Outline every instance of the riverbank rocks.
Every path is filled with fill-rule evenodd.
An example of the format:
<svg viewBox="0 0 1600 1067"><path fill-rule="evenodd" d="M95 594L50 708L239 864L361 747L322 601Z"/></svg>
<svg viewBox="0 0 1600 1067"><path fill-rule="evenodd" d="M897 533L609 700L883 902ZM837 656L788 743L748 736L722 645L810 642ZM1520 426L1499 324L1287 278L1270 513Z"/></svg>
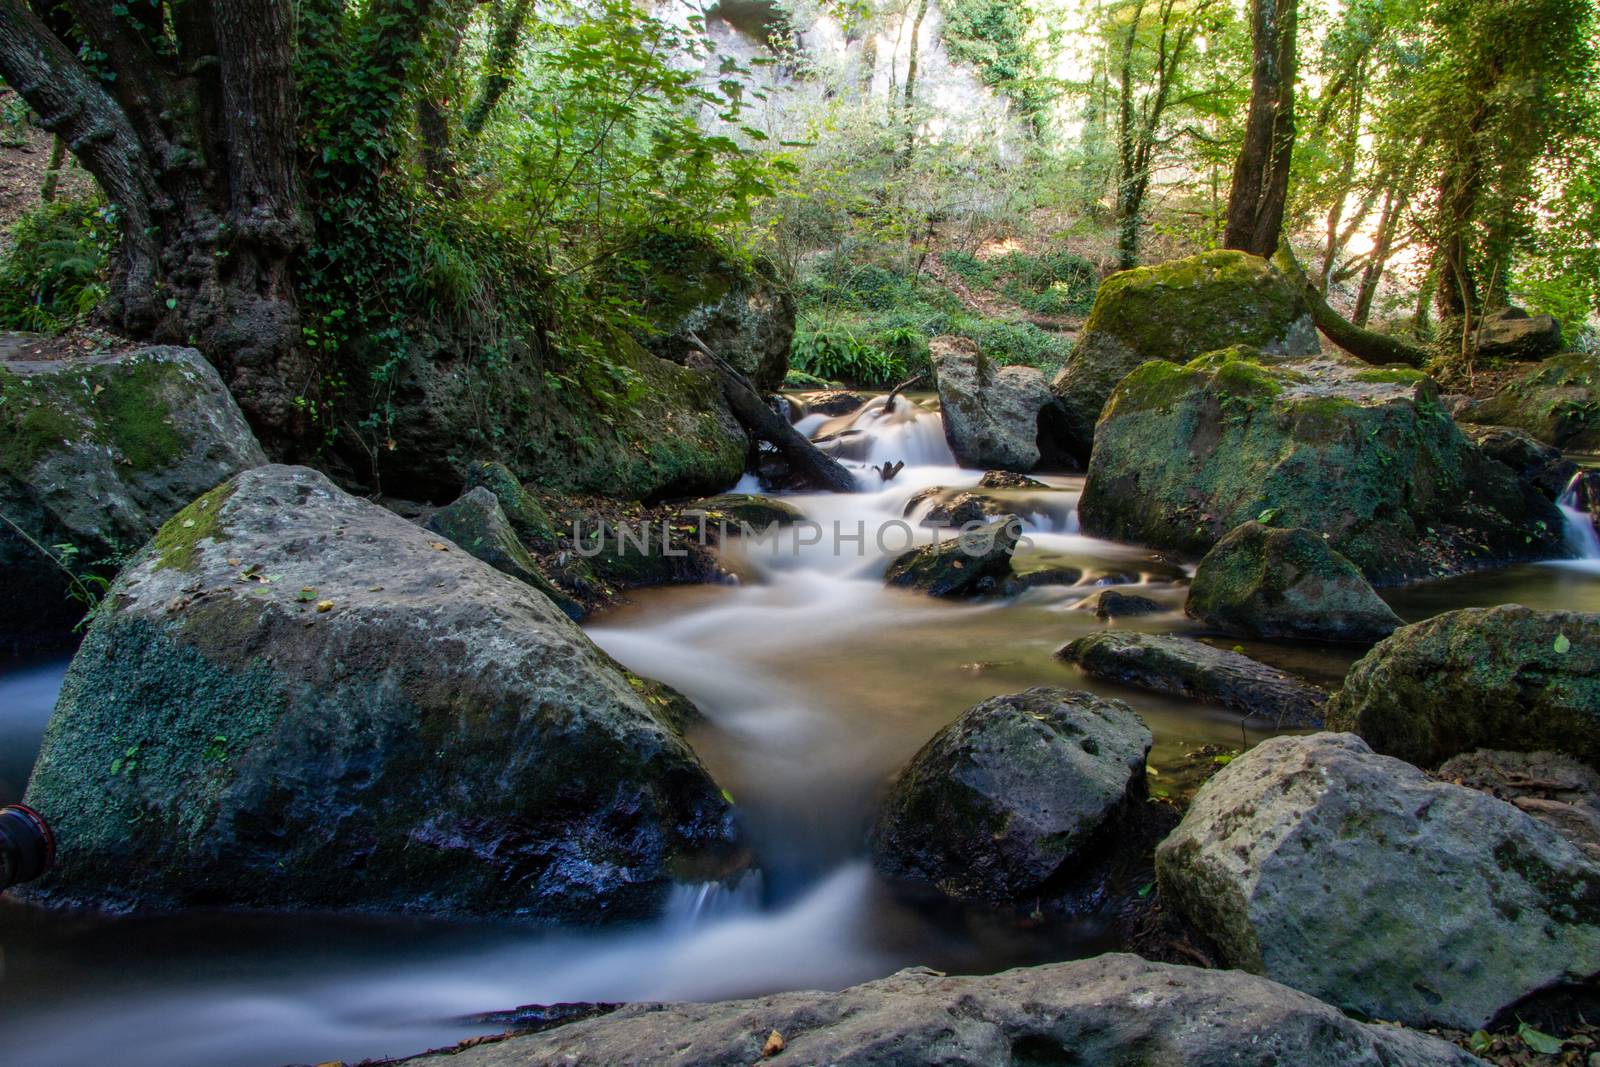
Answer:
<svg viewBox="0 0 1600 1067"><path fill-rule="evenodd" d="M1488 313L1474 327L1474 341L1479 358L1527 361L1536 361L1562 350L1562 331L1556 319L1548 314L1530 315L1524 308L1504 307Z"/></svg>
<svg viewBox="0 0 1600 1067"><path fill-rule="evenodd" d="M1248 348L1209 353L1184 365L1161 361L1141 365L1118 386L1105 408L1078 511L1087 534L1201 557L1240 524L1255 519L1326 535L1328 547L1351 560L1374 585L1564 554L1561 515L1551 501L1472 445L1439 406L1433 380L1409 369L1360 367L1325 360L1296 366L1266 365Z"/></svg>
<svg viewBox="0 0 1600 1067"><path fill-rule="evenodd" d="M1304 295L1267 261L1242 252L1221 250L1113 274L1101 283L1092 310L1067 361L1050 386L1063 405L1069 445L1081 458L1088 458L1102 408L1119 381L1142 364L1155 359L1183 363L1202 354L1235 345L1250 345L1271 356L1311 356L1321 348Z"/></svg>
<svg viewBox="0 0 1600 1067"><path fill-rule="evenodd" d="M1481 747L1523 751L1562 750L1600 768L1600 613L1535 611L1515 604L1492 608L1451 611L1398 630L1354 665L1329 710L1329 725L1361 735L1377 751L1429 768L1454 755Z"/></svg>
<svg viewBox="0 0 1600 1067"><path fill-rule="evenodd" d="M1430 779L1413 766L1375 753L1350 733L1272 738L1233 760L1202 787L1177 830L1156 849L1161 897L1209 934L1228 964L1298 988L1342 1009L1417 1026L1482 1027L1523 997L1561 983L1584 981L1600 970L1600 869L1555 832L1514 807L1478 791Z"/></svg>
<svg viewBox="0 0 1600 1067"><path fill-rule="evenodd" d="M108 578L168 519L197 496L240 471L267 462L264 453L216 371L193 348L147 347L112 354L45 359L48 342L19 335L0 336L0 512L9 522L0 523L0 599L7 605L0 627L0 649L62 638L88 606L70 596L69 570L91 583Z"/></svg>
<svg viewBox="0 0 1600 1067"><path fill-rule="evenodd" d="M916 590L936 597L955 598L979 596L998 592L1011 573L1011 558L1020 540L1020 522L1009 514L989 524L902 554L893 560L886 571L885 582L889 586Z"/></svg>
<svg viewBox="0 0 1600 1067"><path fill-rule="evenodd" d="M967 338L944 336L930 341L930 358L938 391L946 439L959 462L966 466L1020 472L1032 471L1044 461L1056 466L1066 458L1054 444L1055 402L1042 371L1022 366L999 367L979 351L977 345Z"/></svg>
<svg viewBox="0 0 1600 1067"><path fill-rule="evenodd" d="M26 797L55 827L60 861L35 894L50 901L135 909L221 905L525 916L587 923L654 914L675 881L711 877L742 862L729 804L640 680L623 672L543 595L393 514L342 492L318 472L265 465L222 484L171 519L117 580L67 673Z"/></svg>
<svg viewBox="0 0 1600 1067"><path fill-rule="evenodd" d="M1512 427L1463 424L1463 433L1489 457L1504 464L1550 499L1559 499L1578 470L1577 464L1565 458L1559 449L1540 441L1527 431Z"/></svg>
<svg viewBox="0 0 1600 1067"><path fill-rule="evenodd" d="M1579 352L1569 352L1548 358L1525 371L1494 395L1467 408L1456 417L1462 422L1516 427L1553 446L1578 451L1600 450L1600 356Z"/></svg>
<svg viewBox="0 0 1600 1067"><path fill-rule="evenodd" d="M1437 778L1482 791L1510 803L1556 831L1580 849L1589 859L1600 862L1600 773L1571 756L1554 752L1528 753L1481 749L1449 758L1436 772Z"/></svg>
<svg viewBox="0 0 1600 1067"><path fill-rule="evenodd" d="M481 487L493 493L518 539L531 552L549 552L555 549L559 541L558 532L547 510L535 496L529 492L504 464L490 461L468 464L465 482L468 491Z"/></svg>
<svg viewBox="0 0 1600 1067"><path fill-rule="evenodd" d="M1243 524L1224 538L1199 562L1184 607L1189 616L1226 633L1252 637L1372 643L1391 633L1402 621L1378 596L1354 564L1329 548L1325 539L1304 529L1274 529L1253 521Z"/></svg>
<svg viewBox="0 0 1600 1067"><path fill-rule="evenodd" d="M784 1046L773 1062L864 1067L1083 1064L1158 1064L1170 1067L1469 1067L1482 1061L1437 1038L1395 1027L1359 1023L1303 993L1246 973L1153 963L1130 954L1108 954L1085 960L1016 969L994 975L953 977L917 967L836 993L796 992L722 1003L642 1004L538 1033L437 1054L449 1067L524 1067L586 1063L634 1063L665 1067L749 1067L764 1060L771 1033L779 1033Z"/></svg>
<svg viewBox="0 0 1600 1067"><path fill-rule="evenodd" d="M1153 742L1149 729L1125 703L1067 689L1041 687L979 703L933 737L903 769L882 806L871 836L874 865L891 880L934 887L950 897L1004 902L1039 890L1067 863L1080 856L1109 819L1143 791L1146 757Z"/></svg>
<svg viewBox="0 0 1600 1067"><path fill-rule="evenodd" d="M559 607L569 618L580 619L585 613L584 608L553 585L544 575L519 538L495 494L483 486L478 486L448 506L437 511L427 521L425 528L449 540L471 555L504 573L537 589Z"/></svg>
<svg viewBox="0 0 1600 1067"><path fill-rule="evenodd" d="M794 505L780 499L757 494L727 493L697 501L682 508L679 514L695 522L702 513L708 528L728 527L731 532L737 532L742 523L758 532L772 525L783 526L802 521L805 514Z"/></svg>
<svg viewBox="0 0 1600 1067"><path fill-rule="evenodd" d="M1190 638L1123 631L1103 631L1074 640L1055 653L1059 659L1074 663L1091 676L1157 692L1169 693L1221 705L1275 722L1281 726L1321 726L1327 693L1305 681L1236 652L1219 649Z"/></svg>
<svg viewBox="0 0 1600 1067"><path fill-rule="evenodd" d="M1100 620L1143 616L1162 613L1167 609L1158 602L1140 595L1123 593L1113 589L1106 589L1094 594L1075 606L1079 610L1091 611Z"/></svg>

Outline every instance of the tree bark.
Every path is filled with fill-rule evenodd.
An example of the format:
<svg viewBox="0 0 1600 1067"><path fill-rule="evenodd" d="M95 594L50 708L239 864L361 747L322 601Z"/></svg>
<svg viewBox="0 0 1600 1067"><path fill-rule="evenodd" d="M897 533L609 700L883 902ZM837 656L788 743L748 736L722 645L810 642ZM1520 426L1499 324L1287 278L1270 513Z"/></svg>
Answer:
<svg viewBox="0 0 1600 1067"><path fill-rule="evenodd" d="M1251 99L1244 141L1233 177L1224 242L1225 247L1269 258L1276 252L1283 221L1294 140L1294 87L1296 75L1297 0L1252 0L1252 32L1254 56Z"/></svg>
<svg viewBox="0 0 1600 1067"><path fill-rule="evenodd" d="M1324 294L1310 281L1285 240L1275 255L1274 264L1305 294L1316 326L1336 345L1357 358L1376 365L1400 363L1419 368L1425 361L1425 352L1393 337L1361 328L1345 319L1329 305Z"/></svg>

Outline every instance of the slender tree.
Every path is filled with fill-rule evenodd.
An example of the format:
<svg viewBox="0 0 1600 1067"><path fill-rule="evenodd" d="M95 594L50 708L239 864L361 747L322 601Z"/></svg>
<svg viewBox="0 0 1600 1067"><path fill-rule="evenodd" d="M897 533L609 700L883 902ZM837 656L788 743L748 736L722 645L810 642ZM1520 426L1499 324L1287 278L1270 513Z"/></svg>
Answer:
<svg viewBox="0 0 1600 1067"><path fill-rule="evenodd" d="M1251 98L1243 145L1233 175L1223 245L1265 257L1275 254L1283 224L1295 134L1294 93L1296 74L1297 0L1251 0L1253 55Z"/></svg>

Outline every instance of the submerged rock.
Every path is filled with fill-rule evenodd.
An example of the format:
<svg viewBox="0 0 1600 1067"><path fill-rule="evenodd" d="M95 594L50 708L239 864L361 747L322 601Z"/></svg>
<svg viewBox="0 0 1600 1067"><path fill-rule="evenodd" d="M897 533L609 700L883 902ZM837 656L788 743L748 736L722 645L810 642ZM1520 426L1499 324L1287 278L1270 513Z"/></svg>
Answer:
<svg viewBox="0 0 1600 1067"><path fill-rule="evenodd" d="M657 910L674 880L704 878L741 861L729 804L668 719L681 714L647 699L649 683L625 674L544 596L376 505L351 497L308 468L264 465L216 488L173 517L120 576L67 673L27 794L56 828L60 863L36 890L46 900L144 909L218 905L527 916L581 922L645 916Z"/></svg>
<svg viewBox="0 0 1600 1067"><path fill-rule="evenodd" d="M1244 524L1222 539L1202 560L1195 573L1184 608L1190 616L1227 633L1253 637L1360 642L1374 642L1391 633L1402 621L1375 592L1354 564L1328 547L1326 539L1301 528L1273 529L1253 521Z"/></svg>
<svg viewBox="0 0 1600 1067"><path fill-rule="evenodd" d="M1088 459L1101 411L1119 381L1142 364L1155 359L1183 363L1206 352L1247 344L1275 357L1317 354L1321 346L1302 293L1267 261L1242 252L1221 250L1113 274L1101 283L1092 310L1067 361L1051 383L1051 391L1062 401L1071 448L1083 459Z"/></svg>
<svg viewBox="0 0 1600 1067"><path fill-rule="evenodd" d="M1020 540L1020 521L1008 515L985 526L900 555L889 564L884 581L890 586L917 590L936 597L970 597L998 592L1011 573L1011 558Z"/></svg>
<svg viewBox="0 0 1600 1067"><path fill-rule="evenodd" d="M1483 747L1524 751L1553 750L1567 752L1600 768L1600 613L1535 611L1515 604L1492 608L1452 611L1400 629L1375 647L1353 667L1328 710L1330 726L1360 734L1375 750L1429 768L1456 754Z"/></svg>
<svg viewBox="0 0 1600 1067"><path fill-rule="evenodd" d="M1165 1067L1469 1067L1481 1061L1443 1040L1400 1028L1359 1023L1309 996L1245 973L1152 963L1129 954L1108 954L1085 960L1017 969L990 976L950 977L919 967L836 993L796 992L722 1003L641 1004L543 1032L438 1055L450 1067L524 1067L586 1063L649 1064L653 1067L745 1067L762 1062L772 1032L781 1035L783 1050L772 1062L857 1067L969 1067L973 1065L1159 1064Z"/></svg>
<svg viewBox="0 0 1600 1067"><path fill-rule="evenodd" d="M872 835L874 865L893 881L930 886L953 898L1009 901L1040 890L1066 864L1080 858L1105 824L1143 790L1146 757L1153 741L1150 731L1126 703L1066 689L1041 687L979 703L934 736L901 772L880 810Z"/></svg>
<svg viewBox="0 0 1600 1067"><path fill-rule="evenodd" d="M1157 614L1167 610L1163 605L1146 597L1124 593L1110 588L1094 594L1075 607L1081 610L1090 611L1101 620Z"/></svg>
<svg viewBox="0 0 1600 1067"><path fill-rule="evenodd" d="M1438 405L1436 385L1420 372L1323 363L1298 367L1264 365L1247 349L1212 353L1183 365L1152 361L1126 377L1105 407L1079 508L1083 531L1096 536L1201 556L1233 529L1257 517L1327 535L1328 547L1352 560L1375 585L1517 561L1563 555L1562 518L1552 502L1471 444Z"/></svg>
<svg viewBox="0 0 1600 1067"><path fill-rule="evenodd" d="M435 512L424 525L426 529L448 539L471 555L500 571L539 590L573 619L580 619L585 613L583 607L554 586L544 575L519 538L495 494L485 487L478 486L450 505Z"/></svg>
<svg viewBox="0 0 1600 1067"><path fill-rule="evenodd" d="M89 606L71 598L68 569L92 584L110 577L161 525L199 495L242 470L266 463L266 457L217 372L193 348L145 347L118 354L50 360L10 359L11 344L0 349L0 482L0 576L0 598L7 607L0 625L0 648L61 638Z"/></svg>
<svg viewBox="0 0 1600 1067"><path fill-rule="evenodd" d="M958 461L967 466L1025 472L1035 469L1043 460L1058 462L1061 458L1052 440L1052 417L1056 403L1042 372L1032 367L994 365L968 338L945 336L930 341L930 359L936 380L946 438Z"/></svg>
<svg viewBox="0 0 1600 1067"><path fill-rule="evenodd" d="M1232 761L1202 787L1177 830L1156 851L1161 896L1209 934L1229 965L1266 976L1350 1011L1416 1026L1483 1027L1517 1000L1558 983L1584 981L1600 970L1600 869L1561 836L1510 805L1474 790L1432 780L1407 763L1375 754L1353 734L1273 738Z"/></svg>
<svg viewBox="0 0 1600 1067"><path fill-rule="evenodd" d="M1569 352L1551 357L1528 369L1493 396L1470 407L1456 416L1460 421L1516 427L1553 446L1578 451L1600 450L1600 356L1578 352Z"/></svg>
<svg viewBox="0 0 1600 1067"><path fill-rule="evenodd" d="M1057 657L1075 664L1092 676L1158 692L1170 693L1221 705L1287 726L1320 726L1327 694L1310 683L1236 652L1221 650L1189 638L1122 631L1103 631L1074 640L1057 652Z"/></svg>
<svg viewBox="0 0 1600 1067"><path fill-rule="evenodd" d="M866 398L852 392L844 391L832 391L806 397L807 413L837 417L855 413L867 402Z"/></svg>

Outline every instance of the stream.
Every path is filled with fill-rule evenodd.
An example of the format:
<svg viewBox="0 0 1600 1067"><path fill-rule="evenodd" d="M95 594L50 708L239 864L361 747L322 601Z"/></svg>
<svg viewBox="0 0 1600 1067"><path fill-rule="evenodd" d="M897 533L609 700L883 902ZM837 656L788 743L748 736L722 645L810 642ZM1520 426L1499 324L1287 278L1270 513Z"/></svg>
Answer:
<svg viewBox="0 0 1600 1067"><path fill-rule="evenodd" d="M715 778L737 799L762 872L734 886L681 886L663 919L627 929L553 931L521 924L218 911L115 919L37 912L0 902L0 1060L13 1067L261 1065L407 1055L501 1028L471 1015L530 1003L725 998L796 988L839 988L917 964L970 973L1095 954L1118 946L1095 920L1023 922L1015 914L897 900L865 863L864 836L883 783L940 728L980 699L1037 685L1067 685L1129 700L1154 731L1152 786L1180 791L1193 784L1194 751L1209 744L1237 750L1270 735L1270 727L1221 709L1091 681L1052 656L1067 641L1105 626L1077 604L1107 582L1132 583L1167 611L1117 624L1158 632L1194 632L1182 613L1184 571L1146 551L1082 536L1075 518L1081 478L1044 476L1048 490L1009 490L1034 555L1084 571L1080 585L1035 587L1012 599L956 604L884 587L880 576L909 533L931 537L904 514L909 498L925 487L974 485L983 472L956 467L929 400L901 400L885 415L881 397L853 416L803 419L803 432L836 436L840 457L859 469L865 492L788 496L812 523L764 545L725 545L724 560L740 584L646 590L587 628L592 639L633 670L680 688L706 713L690 739ZM1407 622L1456 608L1509 603L1600 612L1600 540L1581 514L1568 508L1569 537L1588 559L1515 567L1383 591ZM0 804L18 800L67 662L61 658L0 667ZM1250 655L1335 686L1357 650L1303 643L1242 642ZM897 459L907 467L887 484L865 466Z"/></svg>

